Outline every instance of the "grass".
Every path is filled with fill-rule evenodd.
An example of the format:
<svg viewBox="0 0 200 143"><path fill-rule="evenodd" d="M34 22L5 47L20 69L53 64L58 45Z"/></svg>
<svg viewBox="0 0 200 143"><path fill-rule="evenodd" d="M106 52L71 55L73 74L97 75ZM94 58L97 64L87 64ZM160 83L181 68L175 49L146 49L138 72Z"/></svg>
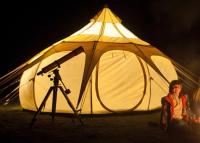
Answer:
<svg viewBox="0 0 200 143"><path fill-rule="evenodd" d="M159 127L160 113L159 111L146 114L129 114L123 115L95 116L97 117L85 116L81 117L81 120L85 123L82 126L77 118L72 118L68 116L56 115L54 121L51 120L52 116L48 114L39 114L36 121L32 127L30 124L34 114L33 112L24 112L21 107L17 104L12 104L10 105L0 107L0 137L2 141L10 143L59 143L61 142L78 143L82 142L87 143L175 143L182 142L196 143L200 142L200 128L196 126L190 133L184 134L178 131L178 132L169 133L162 131Z"/></svg>

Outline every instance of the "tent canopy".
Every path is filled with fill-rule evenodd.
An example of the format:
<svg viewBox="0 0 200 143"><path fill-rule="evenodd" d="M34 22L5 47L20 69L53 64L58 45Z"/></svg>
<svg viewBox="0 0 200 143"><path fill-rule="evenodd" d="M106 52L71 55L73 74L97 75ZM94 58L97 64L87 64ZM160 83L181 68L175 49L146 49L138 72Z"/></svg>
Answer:
<svg viewBox="0 0 200 143"><path fill-rule="evenodd" d="M122 25L121 21L108 7L104 7L98 14L93 17L87 25L73 34L61 40L47 48L5 76L0 79L5 83L10 79L17 77L22 74L20 81L19 94L21 106L25 109L36 111L45 97L47 91L52 86L52 82L49 77L53 74L51 70L46 74L38 76L37 73L50 64L75 50L79 47L83 47L83 52L67 60L60 65L59 71L63 82L71 91L69 97L73 104L77 109L81 109L82 114L103 114L116 112L145 111L157 109L161 107L160 99L168 93L168 84L170 81L178 78L177 73L177 69L178 65L175 66L174 61L168 57L156 48L139 38L124 26ZM70 108L67 102L60 91L58 91L56 108L56 112L66 113L70 113L74 112ZM51 112L52 96L49 97L42 112Z"/></svg>

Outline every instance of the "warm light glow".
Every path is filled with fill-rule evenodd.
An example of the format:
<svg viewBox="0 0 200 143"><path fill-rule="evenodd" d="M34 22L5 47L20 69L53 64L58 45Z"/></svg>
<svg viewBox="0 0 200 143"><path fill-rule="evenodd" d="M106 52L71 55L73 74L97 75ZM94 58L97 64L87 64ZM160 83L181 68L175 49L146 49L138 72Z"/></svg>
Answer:
<svg viewBox="0 0 200 143"><path fill-rule="evenodd" d="M40 57L43 53L40 53L38 54L29 60L28 63L29 65L31 63Z"/></svg>
<svg viewBox="0 0 200 143"><path fill-rule="evenodd" d="M80 34L89 28L94 22L91 22L89 23L81 29L70 36L80 35L78 34Z"/></svg>
<svg viewBox="0 0 200 143"><path fill-rule="evenodd" d="M99 35L102 24L101 22L97 22L94 24L89 28L81 33L82 34L88 34Z"/></svg>
<svg viewBox="0 0 200 143"><path fill-rule="evenodd" d="M104 35L103 33L104 36L115 37L122 37L122 36L113 25L112 23L106 23L105 26Z"/></svg>
<svg viewBox="0 0 200 143"><path fill-rule="evenodd" d="M171 81L178 78L175 70L172 63L171 62L171 61L164 57L158 56L152 56L151 58L153 62L154 62L157 67L166 78L170 81Z"/></svg>
<svg viewBox="0 0 200 143"><path fill-rule="evenodd" d="M116 23L116 25L119 30L125 37L130 38L137 38L138 40L138 37L136 36L130 31L121 24L120 23Z"/></svg>

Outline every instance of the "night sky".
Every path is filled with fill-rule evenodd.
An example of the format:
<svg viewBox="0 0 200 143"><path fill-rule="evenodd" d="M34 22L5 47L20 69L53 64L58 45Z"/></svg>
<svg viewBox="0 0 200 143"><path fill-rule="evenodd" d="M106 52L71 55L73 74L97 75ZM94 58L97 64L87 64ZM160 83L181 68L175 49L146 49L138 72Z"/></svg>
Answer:
<svg viewBox="0 0 200 143"><path fill-rule="evenodd" d="M54 2L49 1L43 2L31 2L31 1L20 3L7 2L1 5L0 15L1 19L0 26L1 37L0 58L0 76L1 76L12 70L39 52L56 42L74 33L84 26L89 23L90 19L98 13L104 6L104 4L108 4L108 7L122 20L122 24L140 38L154 46L176 61L183 66L187 68L194 73L200 76L200 49L199 45L200 41L200 1L187 0L171 1L145 0L147 1L139 0L138 1L132 0L128 1L124 0L114 0L110 1L96 0L90 1L84 0L79 2L75 0L74 1L66 0L65 3L56 1Z"/></svg>

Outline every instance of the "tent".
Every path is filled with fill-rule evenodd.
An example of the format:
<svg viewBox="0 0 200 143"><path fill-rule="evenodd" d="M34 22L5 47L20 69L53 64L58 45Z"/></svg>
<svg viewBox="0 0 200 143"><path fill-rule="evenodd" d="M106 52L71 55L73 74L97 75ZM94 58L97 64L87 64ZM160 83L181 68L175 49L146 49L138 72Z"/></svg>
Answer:
<svg viewBox="0 0 200 143"><path fill-rule="evenodd" d="M100 12L93 17L87 25L73 34L61 40L45 49L17 68L1 78L1 84L5 84L8 81L18 81L20 82L19 86L14 89L12 93L14 94L19 90L20 103L23 109L37 111L40 105L52 84L53 69L41 75L37 74L45 67L57 61L66 55L71 53L80 47L84 49L82 52L72 57L56 67L59 71L63 83L71 92L68 96L73 105L78 109L81 109L81 114L102 114L117 113L137 111L149 111L157 109L161 107L160 99L167 94L169 81L179 78L178 73L183 73L182 67L155 47L139 38L124 26L121 22L120 18L115 15L108 7L104 7ZM73 112L62 94L61 90L57 90L56 113L71 113ZM52 104L52 96L50 96L46 102L45 106L42 110L42 112L51 112ZM189 77L188 73L183 75Z"/></svg>

